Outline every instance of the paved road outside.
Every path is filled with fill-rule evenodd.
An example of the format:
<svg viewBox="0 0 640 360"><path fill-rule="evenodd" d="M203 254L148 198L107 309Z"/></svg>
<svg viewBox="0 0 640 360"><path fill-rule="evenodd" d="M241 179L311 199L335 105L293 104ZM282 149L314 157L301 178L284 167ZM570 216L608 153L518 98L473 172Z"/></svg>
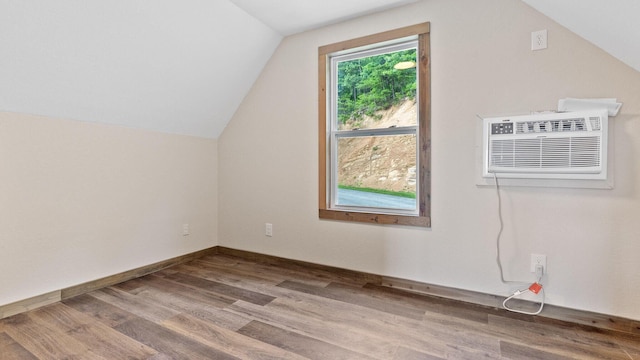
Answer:
<svg viewBox="0 0 640 360"><path fill-rule="evenodd" d="M401 209L409 209L407 210L415 209L416 205L416 199L390 195L373 193L347 189L338 189L338 205L362 206Z"/></svg>

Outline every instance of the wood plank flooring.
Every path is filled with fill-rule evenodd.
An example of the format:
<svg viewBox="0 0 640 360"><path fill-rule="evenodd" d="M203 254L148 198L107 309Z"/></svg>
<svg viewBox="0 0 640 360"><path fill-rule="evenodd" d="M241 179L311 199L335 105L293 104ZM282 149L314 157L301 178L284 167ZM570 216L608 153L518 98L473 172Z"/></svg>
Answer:
<svg viewBox="0 0 640 360"><path fill-rule="evenodd" d="M640 359L640 336L565 322L510 313L496 308L465 303L373 284L362 277L353 277L319 268L268 264L226 254L211 254L143 277L80 295L34 310L0 320L0 359L337 359L627 359Z"/></svg>

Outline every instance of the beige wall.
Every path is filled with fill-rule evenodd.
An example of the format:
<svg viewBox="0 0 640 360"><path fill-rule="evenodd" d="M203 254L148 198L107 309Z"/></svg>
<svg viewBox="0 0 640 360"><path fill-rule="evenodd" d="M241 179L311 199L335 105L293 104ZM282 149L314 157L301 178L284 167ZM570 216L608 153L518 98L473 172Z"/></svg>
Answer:
<svg viewBox="0 0 640 360"><path fill-rule="evenodd" d="M217 245L217 140L138 130L114 126L0 112L0 290L0 305L27 298ZM182 237L183 223L190 223L190 236Z"/></svg>
<svg viewBox="0 0 640 360"><path fill-rule="evenodd" d="M552 304L640 319L640 276L637 257L640 252L640 200L638 192L640 173L640 74L517 0L429 0L345 23L285 38L219 140L220 245L453 287L505 295L512 289L501 284L495 262L495 241L498 225L495 189L476 187L477 114L489 115L554 109L560 97L616 97L624 103L621 114L612 120L611 129L616 144L611 147L615 163L615 189L603 190L511 187L503 190L505 226L503 245L504 267L508 278L532 281L534 276L528 272L531 252L548 255L547 300ZM318 46L430 20L432 32L432 163L432 229L426 229L321 221L317 215L317 50ZM549 49L530 52L530 32L543 29L549 30ZM274 237L264 237L264 222L273 222Z"/></svg>

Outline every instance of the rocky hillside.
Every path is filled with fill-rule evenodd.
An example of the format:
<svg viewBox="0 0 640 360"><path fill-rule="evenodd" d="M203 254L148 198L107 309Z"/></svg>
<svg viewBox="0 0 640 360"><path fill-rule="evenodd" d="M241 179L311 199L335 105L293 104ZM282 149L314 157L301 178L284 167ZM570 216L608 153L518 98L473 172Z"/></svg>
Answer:
<svg viewBox="0 0 640 360"><path fill-rule="evenodd" d="M341 141L338 145L338 181L340 185L344 185L397 191L416 192L416 142L415 136L403 135L402 136L368 137L351 138ZM356 128L387 128L393 126L416 125L416 106L415 101L409 100L387 110L379 112L375 116L347 122L342 128L346 130Z"/></svg>

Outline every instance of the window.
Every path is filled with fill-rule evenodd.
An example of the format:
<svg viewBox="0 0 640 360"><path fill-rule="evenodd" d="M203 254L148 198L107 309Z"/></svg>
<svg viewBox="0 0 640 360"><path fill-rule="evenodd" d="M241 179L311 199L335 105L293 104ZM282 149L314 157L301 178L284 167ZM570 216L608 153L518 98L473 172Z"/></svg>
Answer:
<svg viewBox="0 0 640 360"><path fill-rule="evenodd" d="M430 227L430 86L429 23L416 25L325 46L319 47L319 218L389 224Z"/></svg>

